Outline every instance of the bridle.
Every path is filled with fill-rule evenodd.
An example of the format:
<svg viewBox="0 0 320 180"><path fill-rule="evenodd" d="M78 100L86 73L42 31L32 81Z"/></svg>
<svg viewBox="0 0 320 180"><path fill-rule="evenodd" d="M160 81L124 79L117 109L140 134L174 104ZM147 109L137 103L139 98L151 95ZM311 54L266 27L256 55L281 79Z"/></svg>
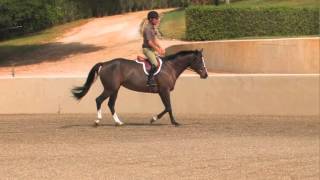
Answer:
<svg viewBox="0 0 320 180"><path fill-rule="evenodd" d="M196 71L189 67L186 69L194 72L196 72Z"/></svg>
<svg viewBox="0 0 320 180"><path fill-rule="evenodd" d="M207 70L203 56L202 57L203 65L206 72L207 72ZM196 73L198 73L194 70L189 66L187 69Z"/></svg>

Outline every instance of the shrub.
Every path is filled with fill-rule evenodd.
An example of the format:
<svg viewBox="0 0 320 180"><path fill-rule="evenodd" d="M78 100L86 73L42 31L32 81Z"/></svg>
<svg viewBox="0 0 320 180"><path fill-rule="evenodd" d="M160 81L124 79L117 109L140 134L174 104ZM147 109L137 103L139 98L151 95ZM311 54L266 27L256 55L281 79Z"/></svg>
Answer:
<svg viewBox="0 0 320 180"><path fill-rule="evenodd" d="M231 7L225 6L221 7L207 6L193 6L186 9L186 38L189 40L210 40L236 38L258 36L280 36L303 35L315 35L319 33L319 8L305 7L301 8L297 7Z"/></svg>

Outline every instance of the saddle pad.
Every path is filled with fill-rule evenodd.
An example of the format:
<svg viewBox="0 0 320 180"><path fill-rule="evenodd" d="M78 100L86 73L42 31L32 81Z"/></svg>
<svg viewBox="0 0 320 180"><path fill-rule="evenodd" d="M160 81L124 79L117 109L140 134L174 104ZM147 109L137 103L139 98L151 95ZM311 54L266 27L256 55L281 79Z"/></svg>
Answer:
<svg viewBox="0 0 320 180"><path fill-rule="evenodd" d="M151 65L149 61L147 60L146 59L141 61L141 60L136 59L135 62L137 62L137 63L142 65L143 70L146 75L149 75L149 72L151 68ZM162 61L158 56L157 58L159 65L156 72L155 71L154 75L157 75L160 71L162 67L163 62Z"/></svg>

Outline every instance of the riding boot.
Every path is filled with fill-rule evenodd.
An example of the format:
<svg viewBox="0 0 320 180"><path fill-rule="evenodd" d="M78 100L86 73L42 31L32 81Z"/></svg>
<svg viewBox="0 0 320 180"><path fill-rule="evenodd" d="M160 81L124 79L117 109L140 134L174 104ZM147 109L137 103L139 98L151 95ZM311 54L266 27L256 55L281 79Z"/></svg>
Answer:
<svg viewBox="0 0 320 180"><path fill-rule="evenodd" d="M147 86L152 87L157 85L154 79L154 73L155 73L157 69L155 65L153 65L152 64L151 69L148 76L147 82Z"/></svg>

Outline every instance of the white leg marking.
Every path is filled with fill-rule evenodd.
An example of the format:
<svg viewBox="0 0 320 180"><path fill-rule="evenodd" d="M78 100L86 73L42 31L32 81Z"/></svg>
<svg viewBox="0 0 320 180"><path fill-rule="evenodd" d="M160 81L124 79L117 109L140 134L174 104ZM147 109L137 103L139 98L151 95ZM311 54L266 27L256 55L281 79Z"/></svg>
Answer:
<svg viewBox="0 0 320 180"><path fill-rule="evenodd" d="M158 120L157 116L154 116L152 117L153 121L157 121Z"/></svg>
<svg viewBox="0 0 320 180"><path fill-rule="evenodd" d="M123 125L125 123L121 122L116 113L114 113L113 117L116 123L116 124L121 125Z"/></svg>
<svg viewBox="0 0 320 180"><path fill-rule="evenodd" d="M101 119L102 119L102 115L101 110L100 108L97 112L97 118L99 118L94 121L96 122L94 123L99 124Z"/></svg>
<svg viewBox="0 0 320 180"><path fill-rule="evenodd" d="M97 113L97 115L98 119L102 119L102 115L101 110L100 108Z"/></svg>

